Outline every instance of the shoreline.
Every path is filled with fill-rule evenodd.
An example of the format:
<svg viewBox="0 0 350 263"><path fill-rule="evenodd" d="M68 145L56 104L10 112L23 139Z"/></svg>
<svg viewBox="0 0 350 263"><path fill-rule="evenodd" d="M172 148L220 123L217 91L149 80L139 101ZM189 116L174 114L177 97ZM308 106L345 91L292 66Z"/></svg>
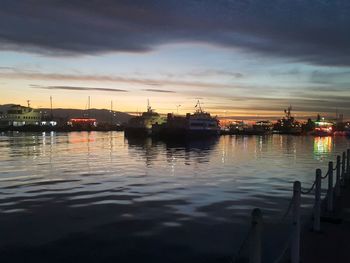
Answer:
<svg viewBox="0 0 350 263"><path fill-rule="evenodd" d="M56 127L58 128L50 127L40 127L32 126L30 127L3 128L0 128L0 133L6 133L21 132L26 133L39 132L109 132L114 131L121 132L125 132L124 126L119 126L111 128L107 127L97 127L86 129L87 128L65 127ZM239 132L240 133L235 132L222 131L216 135L203 135L199 138L209 138L221 136L264 136L281 135L302 136L325 137L350 137L344 134L333 134L321 135L309 134L304 132L300 133L282 132L275 131L273 132L265 133ZM151 138L170 139L174 139L174 137L168 136L161 136L149 134L139 134L128 134L127 138L128 137L133 139L140 138ZM193 138L197 136L189 136L189 138Z"/></svg>

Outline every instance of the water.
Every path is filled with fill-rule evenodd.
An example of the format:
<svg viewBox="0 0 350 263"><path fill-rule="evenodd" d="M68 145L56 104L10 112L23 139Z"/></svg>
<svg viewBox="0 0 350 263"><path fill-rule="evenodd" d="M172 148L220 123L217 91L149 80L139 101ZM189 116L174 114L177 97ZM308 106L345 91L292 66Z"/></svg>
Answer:
<svg viewBox="0 0 350 263"><path fill-rule="evenodd" d="M249 216L253 208L258 207L263 210L266 227L265 235L272 245L264 245L266 257L273 258L278 252L277 247L286 237L288 223L278 222L290 200L293 181L300 180L305 189L311 186L316 168L322 168L326 172L327 162L350 146L350 140L343 137L326 137L320 138L277 135L269 136L222 136L218 139L175 142L165 142L148 139L127 139L122 132L33 133L3 133L0 137L0 248L11 261L42 262L75 262L79 261L104 262L138 262L147 258L147 262L227 262L237 251L249 228ZM303 198L303 214L306 221L310 213L311 195Z"/></svg>

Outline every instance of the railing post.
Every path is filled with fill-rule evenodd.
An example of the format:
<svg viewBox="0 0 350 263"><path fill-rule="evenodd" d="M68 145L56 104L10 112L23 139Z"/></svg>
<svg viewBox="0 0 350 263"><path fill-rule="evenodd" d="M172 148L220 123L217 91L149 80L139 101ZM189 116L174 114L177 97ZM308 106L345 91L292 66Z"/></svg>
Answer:
<svg viewBox="0 0 350 263"><path fill-rule="evenodd" d="M251 217L252 221L251 222L251 228L252 230L250 238L249 253L249 263L261 263L261 254L262 248L261 250L262 244L262 225L263 223L261 210L257 208L255 208L252 212Z"/></svg>
<svg viewBox="0 0 350 263"><path fill-rule="evenodd" d="M347 153L346 158L347 156L346 161L347 159L346 170L346 178L349 179L350 175L350 169L349 171L350 167L350 149L347 149Z"/></svg>
<svg viewBox="0 0 350 263"><path fill-rule="evenodd" d="M321 183L322 177L321 179L322 173L321 169L316 169L316 173L315 182L316 180L315 187L315 196L314 215L313 230L317 232L321 231L320 230L320 224L321 206Z"/></svg>
<svg viewBox="0 0 350 263"><path fill-rule="evenodd" d="M343 187L345 184L345 161L346 155L345 157L345 152L343 152L342 155L342 169L341 176L341 180Z"/></svg>
<svg viewBox="0 0 350 263"><path fill-rule="evenodd" d="M328 181L327 198L327 211L332 212L333 210L333 163L331 160L328 165Z"/></svg>
<svg viewBox="0 0 350 263"><path fill-rule="evenodd" d="M338 154L337 158L336 171L336 179L335 192L337 197L341 196L340 195L340 186L341 182L340 181L341 165L341 158Z"/></svg>
<svg viewBox="0 0 350 263"><path fill-rule="evenodd" d="M301 193L301 184L299 181L295 181L293 185L293 217L292 226L291 247L291 263L299 263L300 259L300 215Z"/></svg>

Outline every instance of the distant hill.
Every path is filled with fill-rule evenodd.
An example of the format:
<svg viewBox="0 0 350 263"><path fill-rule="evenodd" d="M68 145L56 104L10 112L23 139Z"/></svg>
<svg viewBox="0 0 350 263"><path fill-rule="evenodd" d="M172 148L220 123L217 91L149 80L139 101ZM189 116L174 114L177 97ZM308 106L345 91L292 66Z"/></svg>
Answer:
<svg viewBox="0 0 350 263"><path fill-rule="evenodd" d="M87 111L79 109L68 109L56 108L58 109L53 109L53 113L54 119L63 121L67 121L71 118L78 118L87 117ZM111 114L109 110L103 109L90 109L89 114L90 118L96 118L98 122L111 122ZM113 121L122 124L128 122L132 115L118 111L114 111ZM6 112L9 108L16 104L7 104L3 105L0 105L0 112ZM50 109L46 108L42 108L38 110L40 110L43 112L43 116L50 116Z"/></svg>
<svg viewBox="0 0 350 263"><path fill-rule="evenodd" d="M18 105L16 104L3 104L5 105L0 105L0 113L4 113L11 107L15 105Z"/></svg>
<svg viewBox="0 0 350 263"><path fill-rule="evenodd" d="M86 110L76 109L63 109L59 108L57 109L53 109L53 114L54 118L58 118L60 119L67 120L71 118L77 118L88 117L88 113ZM110 111L105 109L90 109L89 112L89 117L97 119L97 122L110 122L112 116ZM124 123L128 122L129 120L132 116L126 113L115 111L113 113L113 122L116 122L121 124ZM40 109L48 116L50 115L50 109Z"/></svg>

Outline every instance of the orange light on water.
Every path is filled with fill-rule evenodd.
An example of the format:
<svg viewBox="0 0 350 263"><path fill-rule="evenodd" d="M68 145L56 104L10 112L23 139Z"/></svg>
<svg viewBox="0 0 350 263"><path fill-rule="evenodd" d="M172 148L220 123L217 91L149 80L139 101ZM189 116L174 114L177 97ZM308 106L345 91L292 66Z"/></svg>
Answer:
<svg viewBox="0 0 350 263"><path fill-rule="evenodd" d="M328 136L324 137L315 137L314 140L314 153L317 154L328 153L332 151L333 141L333 137L331 136Z"/></svg>

